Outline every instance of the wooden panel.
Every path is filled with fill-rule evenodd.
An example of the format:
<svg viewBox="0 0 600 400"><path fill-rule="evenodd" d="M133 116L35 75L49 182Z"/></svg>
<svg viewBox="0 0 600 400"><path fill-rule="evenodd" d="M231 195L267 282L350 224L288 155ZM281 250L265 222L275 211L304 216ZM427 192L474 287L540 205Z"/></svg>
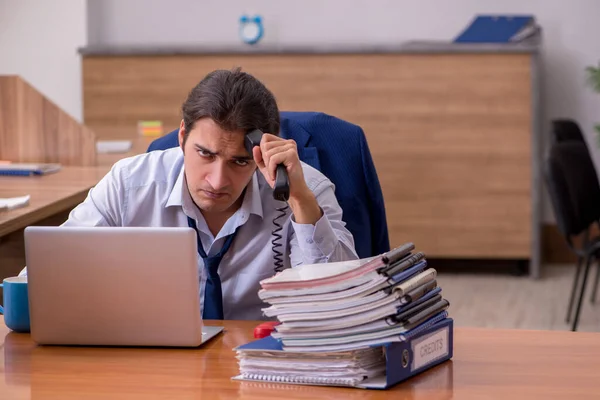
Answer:
<svg viewBox="0 0 600 400"><path fill-rule="evenodd" d="M252 340L252 332L259 321L205 321L208 326L222 325L226 331L197 349L37 346L29 335L9 332L0 316L0 345L3 350L3 366L0 370L0 391L5 399L121 399L217 399L280 400L346 399L353 400L415 399L573 399L597 399L600 388L598 373L600 369L600 333L490 329L458 327L454 330L454 353L452 361L443 363L387 390L371 390L234 381L230 379L240 372L233 348Z"/></svg>
<svg viewBox="0 0 600 400"><path fill-rule="evenodd" d="M392 246L411 240L431 257L452 258L529 258L531 239L531 95L530 56L523 54L392 54L388 55L275 55L136 57L84 57L84 120L101 138L130 138L136 135L135 125L139 119L158 119L164 121L166 131L177 127L180 120L180 106L190 89L207 73L215 69L239 66L263 81L274 93L282 110L322 111L360 125L365 131L384 192Z"/></svg>
<svg viewBox="0 0 600 400"><path fill-rule="evenodd" d="M19 138L14 132L21 132L22 110L19 106L22 102L22 93L19 92L17 79L9 78L0 76L0 160L7 160L9 156L13 157L20 158L20 153Z"/></svg>
<svg viewBox="0 0 600 400"><path fill-rule="evenodd" d="M83 126L19 77L13 76L0 76L0 159L18 162L56 162L64 165L85 166L94 166L96 162L95 135L91 130Z"/></svg>

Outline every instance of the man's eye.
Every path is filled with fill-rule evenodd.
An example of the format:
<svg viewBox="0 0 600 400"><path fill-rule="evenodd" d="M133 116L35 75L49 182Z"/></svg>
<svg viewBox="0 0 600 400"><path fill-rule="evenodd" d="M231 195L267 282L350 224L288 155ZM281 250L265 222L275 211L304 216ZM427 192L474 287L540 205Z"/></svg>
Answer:
<svg viewBox="0 0 600 400"><path fill-rule="evenodd" d="M249 162L245 160L236 160L234 161L236 165L241 166L245 166L249 164Z"/></svg>
<svg viewBox="0 0 600 400"><path fill-rule="evenodd" d="M211 153L210 153L205 150L199 149L198 152L200 156L205 157L211 157Z"/></svg>

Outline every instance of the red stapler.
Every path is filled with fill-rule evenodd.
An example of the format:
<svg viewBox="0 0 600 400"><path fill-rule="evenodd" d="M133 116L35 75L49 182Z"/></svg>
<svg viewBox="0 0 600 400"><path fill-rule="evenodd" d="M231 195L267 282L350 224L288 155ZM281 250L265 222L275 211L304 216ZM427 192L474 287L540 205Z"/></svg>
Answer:
<svg viewBox="0 0 600 400"><path fill-rule="evenodd" d="M281 324L277 321L269 321L259 324L254 330L254 338L258 339L266 337L270 335L274 330L275 326Z"/></svg>

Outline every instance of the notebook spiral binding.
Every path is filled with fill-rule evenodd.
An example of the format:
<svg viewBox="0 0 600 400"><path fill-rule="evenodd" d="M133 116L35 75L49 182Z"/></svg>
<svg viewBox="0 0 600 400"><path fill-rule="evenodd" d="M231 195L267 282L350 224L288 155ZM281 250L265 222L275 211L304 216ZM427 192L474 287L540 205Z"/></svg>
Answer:
<svg viewBox="0 0 600 400"><path fill-rule="evenodd" d="M245 373L241 375L245 379L263 381L287 383L306 384L342 385L348 386L354 386L357 384L358 380L354 378L308 377L296 376L269 375Z"/></svg>

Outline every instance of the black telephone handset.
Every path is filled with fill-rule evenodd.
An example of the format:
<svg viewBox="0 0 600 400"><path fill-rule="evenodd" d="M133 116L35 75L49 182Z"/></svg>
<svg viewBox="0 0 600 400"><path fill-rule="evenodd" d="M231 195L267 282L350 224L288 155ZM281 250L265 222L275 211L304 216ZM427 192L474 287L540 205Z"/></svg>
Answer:
<svg viewBox="0 0 600 400"><path fill-rule="evenodd" d="M286 202L289 198L289 181L287 171L283 164L279 164L276 169L276 173L275 184L273 190L273 197L277 200ZM246 149L252 156L253 153L253 148L260 145L260 143L263 133L260 129L255 129L245 135L245 141L244 141Z"/></svg>
<svg viewBox="0 0 600 400"><path fill-rule="evenodd" d="M282 225L277 221L286 217L288 208L287 203L284 206L276 209L279 214L272 220L275 228L272 232L273 239L271 240L273 253L274 269L276 273L284 270L283 257L283 253L278 249L283 245L278 241L282 240ZM286 203L289 198L290 187L287 171L283 164L279 164L276 169L276 173L275 182L273 190L273 198ZM252 155L254 146L259 146L263 133L260 129L255 129L245 135L244 143L247 151Z"/></svg>

